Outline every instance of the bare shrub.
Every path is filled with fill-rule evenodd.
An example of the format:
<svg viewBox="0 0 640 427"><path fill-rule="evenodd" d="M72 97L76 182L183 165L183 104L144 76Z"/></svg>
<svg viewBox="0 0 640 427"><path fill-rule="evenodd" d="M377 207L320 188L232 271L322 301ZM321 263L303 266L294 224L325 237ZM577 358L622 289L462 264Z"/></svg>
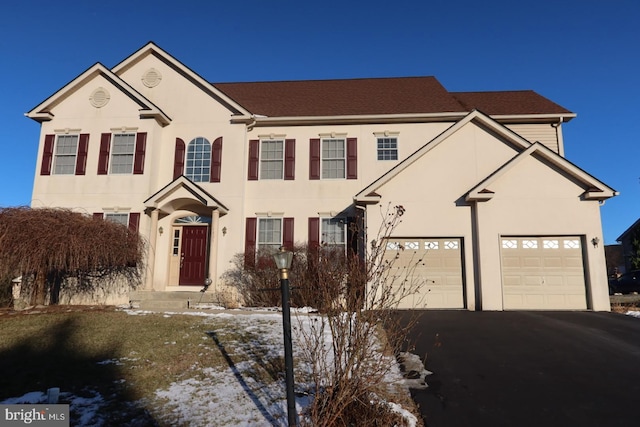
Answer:
<svg viewBox="0 0 640 427"><path fill-rule="evenodd" d="M310 391L314 399L305 417L307 425L347 426L354 425L405 425L406 420L386 403L398 397L393 395L394 386L390 383L396 365L394 359L406 343L408 329L412 326L411 322L402 327L391 313L402 299L418 293L423 284L421 278L412 276L413 266L399 271L392 268L395 258L389 258L386 249L387 241L401 221L405 212L403 206L395 206L382 213L383 219L375 240L371 240L366 257L359 257L354 254L344 257L342 263L337 263L320 249L317 259L318 266L314 269L321 294L334 303L325 307L324 315L309 328L302 330L305 358L310 370L307 383L314 384L314 389ZM341 297L338 302L335 298L336 289ZM422 263L422 256L417 256L415 262ZM326 345L328 335L332 345Z"/></svg>
<svg viewBox="0 0 640 427"><path fill-rule="evenodd" d="M0 208L0 276L23 276L22 293L32 304L57 303L62 289L66 286L70 292L91 293L97 290L106 291L123 281L132 287L139 285L142 279L144 252L144 244L140 235L124 226L112 222L99 220L65 209L16 207L18 208Z"/></svg>
<svg viewBox="0 0 640 427"><path fill-rule="evenodd" d="M316 426L385 425L404 425L405 420L385 402L396 399L390 379L396 365L394 359L406 343L407 331L413 324L400 325L391 313L401 301L418 293L423 285L423 279L413 275L414 268L421 263L424 255L416 251L413 260L401 268L393 268L402 246L396 251L386 251L387 244L405 212L402 206L390 207L381 211L382 221L374 239L365 245L365 232L357 222L353 223L349 234L358 238L360 242L349 242L347 251L339 250L330 241L316 248L298 244L294 249L294 260L289 273L292 287L291 306L314 306L321 314L309 326L302 328L303 322L299 322L303 344L303 360L308 368L300 382L313 385L308 392L314 400L303 419L306 424ZM279 289L278 273L270 253L259 253L254 265L245 266L245 256L239 253L234 260L234 268L225 273L226 282L236 286L248 305L280 305L280 292L269 292L264 289ZM368 248L365 255L352 252L353 247Z"/></svg>

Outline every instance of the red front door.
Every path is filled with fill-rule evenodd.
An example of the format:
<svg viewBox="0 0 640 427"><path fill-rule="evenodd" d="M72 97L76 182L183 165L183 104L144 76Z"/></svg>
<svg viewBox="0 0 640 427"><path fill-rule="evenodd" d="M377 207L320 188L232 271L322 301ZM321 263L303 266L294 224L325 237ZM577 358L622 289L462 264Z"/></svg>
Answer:
<svg viewBox="0 0 640 427"><path fill-rule="evenodd" d="M180 274L179 285L190 286L204 286L206 270L207 244L207 235L208 227L204 226L183 226L182 231Z"/></svg>

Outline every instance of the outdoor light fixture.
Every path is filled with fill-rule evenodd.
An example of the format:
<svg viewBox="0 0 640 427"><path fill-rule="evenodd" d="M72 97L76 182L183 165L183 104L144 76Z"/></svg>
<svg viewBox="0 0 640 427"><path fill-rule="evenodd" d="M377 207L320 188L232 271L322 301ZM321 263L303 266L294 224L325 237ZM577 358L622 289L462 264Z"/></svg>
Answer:
<svg viewBox="0 0 640 427"><path fill-rule="evenodd" d="M600 241L601 240L597 237L595 237L591 239L591 243L593 244L594 248L597 248Z"/></svg>
<svg viewBox="0 0 640 427"><path fill-rule="evenodd" d="M158 229L159 234L162 235L164 230L163 231L163 227L161 225Z"/></svg>
<svg viewBox="0 0 640 427"><path fill-rule="evenodd" d="M226 226L222 228L222 233L224 237L227 233L227 228Z"/></svg>
<svg viewBox="0 0 640 427"><path fill-rule="evenodd" d="M283 327L284 336L285 360L286 394L287 400L288 426L298 426L295 402L292 346L290 308L289 285L288 270L291 266L293 255L291 251L286 251L284 247L280 247L280 249L273 257L279 271L282 299Z"/></svg>

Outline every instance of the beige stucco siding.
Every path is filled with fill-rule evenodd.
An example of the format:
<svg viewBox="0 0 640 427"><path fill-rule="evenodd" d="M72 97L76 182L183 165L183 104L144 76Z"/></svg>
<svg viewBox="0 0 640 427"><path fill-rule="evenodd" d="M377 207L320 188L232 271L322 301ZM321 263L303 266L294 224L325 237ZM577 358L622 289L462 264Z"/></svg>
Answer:
<svg viewBox="0 0 640 427"><path fill-rule="evenodd" d="M600 225L599 205L597 201L583 201L580 197L584 189L536 158L529 157L510 170L494 183L489 188L496 193L490 201L477 203L476 211L478 228L477 249L482 300L482 309L487 310L503 310L501 286L496 285L501 283L500 257L500 236L564 236L571 235L582 236L585 244L595 237L602 241ZM589 243L583 245L585 264L589 266L586 270L586 280L588 289L589 307L595 310L609 310L609 305L606 282L606 269L604 259L604 250L602 246L595 248Z"/></svg>

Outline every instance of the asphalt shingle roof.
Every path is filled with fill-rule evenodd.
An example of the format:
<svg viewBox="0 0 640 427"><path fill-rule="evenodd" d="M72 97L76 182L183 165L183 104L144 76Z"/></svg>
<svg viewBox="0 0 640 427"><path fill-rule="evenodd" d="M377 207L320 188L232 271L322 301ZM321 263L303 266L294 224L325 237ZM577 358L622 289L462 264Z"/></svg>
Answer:
<svg viewBox="0 0 640 427"><path fill-rule="evenodd" d="M271 117L345 116L354 115L378 115L393 114L467 112L477 109L489 115L530 114L565 114L569 111L533 91L467 92L448 92L434 76L420 77L348 79L338 80L277 81L273 82L213 83L214 86L253 114Z"/></svg>

